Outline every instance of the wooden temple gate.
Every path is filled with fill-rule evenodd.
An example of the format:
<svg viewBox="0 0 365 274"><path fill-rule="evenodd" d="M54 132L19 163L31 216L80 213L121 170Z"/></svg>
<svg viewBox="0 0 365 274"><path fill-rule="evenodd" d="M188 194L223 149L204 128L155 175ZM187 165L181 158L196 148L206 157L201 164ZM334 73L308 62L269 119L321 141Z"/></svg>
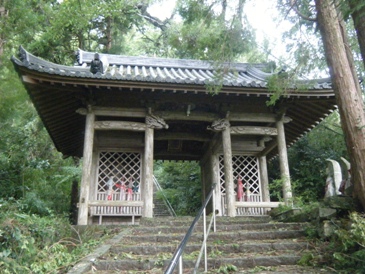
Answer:
<svg viewBox="0 0 365 274"><path fill-rule="evenodd" d="M233 217L239 215L263 215L271 208L278 206L278 202L270 202L267 160L275 156L279 157L284 202L290 205L292 198L287 151L288 147L337 107L329 79L299 82L300 86L307 85L307 91L299 91L295 85L284 94L274 107L268 107L266 103L270 94L267 87L267 81L273 74L265 64L225 64L227 69L223 79L217 78L215 70L211 63L202 61L136 57L92 53L78 50L76 66L65 66L52 63L32 55L21 48L19 58L12 58L15 67L57 149L66 156L83 157L83 166L79 205L78 224L109 223L122 218L139 216L152 218L153 214L153 161L157 159L199 161L202 173L202 191L207 193L215 182L218 214ZM223 84L220 93L213 95L208 89L215 84Z"/></svg>

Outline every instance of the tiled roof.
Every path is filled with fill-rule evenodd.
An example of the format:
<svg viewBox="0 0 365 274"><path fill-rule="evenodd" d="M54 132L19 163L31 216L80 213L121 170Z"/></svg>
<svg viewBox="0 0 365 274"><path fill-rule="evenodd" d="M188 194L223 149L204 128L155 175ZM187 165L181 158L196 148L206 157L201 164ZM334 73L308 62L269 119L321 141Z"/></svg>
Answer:
<svg viewBox="0 0 365 274"><path fill-rule="evenodd" d="M20 50L20 60L13 57L12 59L17 65L26 67L40 72L62 76L111 80L163 83L203 85L207 85L222 82L223 86L230 87L266 88L268 78L274 74L272 73L263 72L269 66L265 64L225 63L215 66L213 62L195 60L124 56L107 54L99 54L101 59L107 60L107 67L105 73L99 73L94 74L90 72L90 65L93 59L95 53L78 50L76 55L78 60L74 66L67 66L55 64L44 60L29 53L22 48ZM331 89L331 83L329 79L319 79L321 80L301 81L302 84L306 83L308 89ZM217 72L220 68L225 70L223 79L218 79Z"/></svg>
<svg viewBox="0 0 365 274"><path fill-rule="evenodd" d="M136 109L145 111L150 108L157 113L182 113L188 117L178 121L171 120L170 134L190 133L204 137L208 134L206 128L213 121L230 113L250 113L251 115L274 114L278 106L268 107L266 103L271 94L267 87L268 77L274 74L265 72L267 65L234 63L221 65L226 67L223 84L220 92L212 96L205 85L214 82L216 70L214 64L206 61L140 57L130 57L115 55L101 55L100 59L107 58L103 65L107 64L105 73L91 73L89 69L95 53L78 50L77 63L72 66L65 66L46 61L29 53L21 47L18 58L11 58L42 120L57 148L65 155L82 156L85 124L85 117L76 112L79 108L84 108L89 104L108 109ZM292 144L312 128L336 108L336 102L329 78L300 82L307 90L293 88L286 91L278 104L286 109L286 115L293 120L285 126L287 144ZM185 144L183 148L190 159L200 159L206 142L194 140L184 139ZM156 142L156 149L163 153L167 142L163 138ZM271 157L277 153L274 140L271 140L273 149L267 156ZM255 126L263 126L259 119L258 122L248 122L244 125ZM208 120L199 120L200 115L206 115ZM143 118L135 117L131 120L142 122ZM192 111L191 116L187 111L188 106ZM243 125L239 120L236 124ZM198 114L194 119L193 114ZM165 157L173 157L169 154Z"/></svg>

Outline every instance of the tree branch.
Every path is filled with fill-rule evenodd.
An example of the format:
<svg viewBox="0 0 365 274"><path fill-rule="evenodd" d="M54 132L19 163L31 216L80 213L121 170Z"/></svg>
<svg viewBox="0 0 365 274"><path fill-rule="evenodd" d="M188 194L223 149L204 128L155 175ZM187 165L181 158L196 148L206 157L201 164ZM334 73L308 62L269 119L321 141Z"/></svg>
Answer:
<svg viewBox="0 0 365 274"><path fill-rule="evenodd" d="M147 10L147 6L145 5L140 5L142 6L138 6L138 8L140 11L139 16L143 17L143 18L154 26L162 30L163 32L166 28L166 25L172 20L175 14L175 9L173 12L171 16L163 21L162 21L158 18L151 15Z"/></svg>
<svg viewBox="0 0 365 274"><path fill-rule="evenodd" d="M294 10L294 12L295 12L302 18L309 21L315 22L317 21L317 17L313 17L315 18L306 15L299 11L300 10L296 7L297 3L297 0L290 0L290 8Z"/></svg>

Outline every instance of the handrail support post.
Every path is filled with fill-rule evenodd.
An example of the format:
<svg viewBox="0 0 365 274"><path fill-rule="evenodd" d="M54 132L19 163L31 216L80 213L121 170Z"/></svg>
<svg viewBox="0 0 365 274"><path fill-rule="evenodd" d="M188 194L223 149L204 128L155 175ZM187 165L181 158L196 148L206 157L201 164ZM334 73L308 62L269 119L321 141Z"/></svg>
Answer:
<svg viewBox="0 0 365 274"><path fill-rule="evenodd" d="M205 272L207 272L207 245L206 247L207 236L206 219L206 208L204 208L203 219L204 224L203 222L204 238L204 256L205 268Z"/></svg>

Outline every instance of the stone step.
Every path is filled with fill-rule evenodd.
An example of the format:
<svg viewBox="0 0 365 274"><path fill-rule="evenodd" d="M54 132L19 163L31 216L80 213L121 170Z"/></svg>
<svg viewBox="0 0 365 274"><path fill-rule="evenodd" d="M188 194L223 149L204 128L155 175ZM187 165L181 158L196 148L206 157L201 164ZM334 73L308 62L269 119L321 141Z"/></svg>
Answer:
<svg viewBox="0 0 365 274"><path fill-rule="evenodd" d="M303 223L259 223L237 224L224 224L216 223L216 232L225 231L239 231L262 230L283 230L302 229L307 225ZM154 234L181 233L185 234L188 231L189 227L188 225L183 225L173 226L164 225L156 227L139 227L138 232L146 234ZM201 223L194 228L195 232L199 231L203 231L203 227Z"/></svg>
<svg viewBox="0 0 365 274"><path fill-rule="evenodd" d="M168 217L146 218L140 218L140 225L143 226L153 227L156 226L179 226L183 225L190 226L194 219L193 217ZM228 224L226 225L241 224L264 223L270 222L272 217L268 216L240 216L235 218L225 217L217 217L216 223L223 224L221 225ZM203 223L202 218L198 221L198 225ZM210 216L207 217L208 223L210 220Z"/></svg>
<svg viewBox="0 0 365 274"><path fill-rule="evenodd" d="M224 242L231 242L233 243L240 240L260 240L277 239L296 238L301 237L305 234L303 230L287 230L285 231L273 230L271 231L254 231L248 232L244 231L226 232L210 233L208 240L211 242L217 241ZM145 244L154 243L163 243L180 242L184 235L180 234L169 234L145 235L142 233L138 235L126 235L124 238L123 243L129 243L131 244L139 242L144 242ZM198 242L202 241L203 237L203 233L195 233L190 237L190 242Z"/></svg>
<svg viewBox="0 0 365 274"><path fill-rule="evenodd" d="M212 258L208 259L208 270L218 269L224 265L232 265L243 270L244 269L253 268L259 266L272 266L291 265L295 265L300 258L298 255L284 254L285 255L271 256L256 255L251 257L245 256L246 257L226 258ZM162 256L160 259L138 260L129 259L115 260L106 260L96 261L94 264L94 269L98 271L103 271L107 270L112 271L118 271L128 269L129 272L124 273L134 273L130 271L151 271L149 270L161 271L155 273L163 273L163 271L168 265L170 261L169 259L164 259ZM193 269L195 265L195 260L184 260L184 269ZM202 261L200 268L201 270L203 267Z"/></svg>
<svg viewBox="0 0 365 274"><path fill-rule="evenodd" d="M305 225L297 223L284 223L270 222L272 218L265 216L246 216L234 218L221 217L217 218L217 232L210 232L207 244L209 273L224 273L216 271L228 265L234 266L238 269L235 273L245 273L254 269L263 269L267 268L276 269L294 266L300 258L303 251L310 248L304 237L304 231ZM128 229L122 228L121 236L108 247L108 251L92 260L92 265L89 269L92 274L91 268L98 273L162 273L169 263L177 247L187 231L193 219L192 217L175 218L171 217L160 218L150 219L142 218L139 226L134 226ZM202 221L199 221L184 251L184 273L191 273L200 250L203 238L202 227ZM305 272L284 272L282 273L306 273Z"/></svg>
<svg viewBox="0 0 365 274"><path fill-rule="evenodd" d="M225 244L207 244L207 253L224 253L226 254L231 253L258 253L278 251L278 252L290 250L295 251L300 251L308 248L308 243L305 241L295 240L289 239L291 240L269 241L255 241ZM173 254L177 247L177 244L165 244L163 245L118 245L111 247L110 254L120 254L124 253L136 255L154 255L160 253L169 253ZM188 244L185 248L184 253L189 254L200 250L201 244L192 243L194 244ZM112 257L115 255L111 255Z"/></svg>
<svg viewBox="0 0 365 274"><path fill-rule="evenodd" d="M246 274L250 273L261 274L321 274L334 274L339 272L332 271L327 268L315 267L310 266L288 265L276 265L274 266L256 266L252 268L248 268L244 269L245 268L238 269L234 272L230 272L228 273ZM163 270L156 268L151 269L141 272L145 274L161 274ZM141 273L140 271L126 271L120 270L116 273L123 274L130 274ZM213 273L215 274L220 273L224 273L223 270L219 270L219 268L216 268L204 273ZM99 274L114 273L116 272L105 270L98 270L97 273ZM184 269L183 273L192 273L192 269ZM203 267L198 269L203 273ZM224 266L220 268L224 270ZM89 273L95 273L94 271Z"/></svg>

